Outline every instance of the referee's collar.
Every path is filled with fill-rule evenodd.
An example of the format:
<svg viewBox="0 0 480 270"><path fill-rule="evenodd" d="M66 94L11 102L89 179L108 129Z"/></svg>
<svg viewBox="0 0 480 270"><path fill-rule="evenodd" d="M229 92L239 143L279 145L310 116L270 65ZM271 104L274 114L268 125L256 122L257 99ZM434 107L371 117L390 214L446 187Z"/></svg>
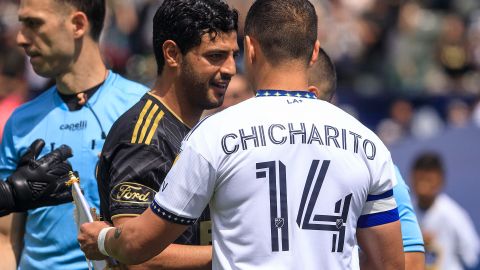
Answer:
<svg viewBox="0 0 480 270"><path fill-rule="evenodd" d="M264 89L260 90L257 90L256 95L256 97L278 97L285 96L289 97L302 98L317 99L317 98L314 94L310 92L305 90L293 91L280 90L268 89Z"/></svg>

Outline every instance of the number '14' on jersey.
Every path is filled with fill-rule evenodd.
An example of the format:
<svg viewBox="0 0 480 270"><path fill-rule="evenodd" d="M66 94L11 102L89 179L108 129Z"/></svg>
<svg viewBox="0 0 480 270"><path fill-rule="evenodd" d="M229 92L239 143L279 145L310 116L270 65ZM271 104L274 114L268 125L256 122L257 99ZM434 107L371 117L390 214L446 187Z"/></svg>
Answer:
<svg viewBox="0 0 480 270"><path fill-rule="evenodd" d="M343 252L345 232L346 225L352 193L337 201L333 210L336 215L325 215L317 214L313 215L313 211L316 203L323 203L318 201L319 195L330 164L329 160L323 161L319 170L320 160L313 160L309 169L298 211L296 222L299 228L305 230L312 230L333 232L332 239L332 252ZM267 179L269 183L270 211L271 243L273 252L285 251L289 250L289 226L287 191L286 166L280 161L269 161L256 164L256 179Z"/></svg>

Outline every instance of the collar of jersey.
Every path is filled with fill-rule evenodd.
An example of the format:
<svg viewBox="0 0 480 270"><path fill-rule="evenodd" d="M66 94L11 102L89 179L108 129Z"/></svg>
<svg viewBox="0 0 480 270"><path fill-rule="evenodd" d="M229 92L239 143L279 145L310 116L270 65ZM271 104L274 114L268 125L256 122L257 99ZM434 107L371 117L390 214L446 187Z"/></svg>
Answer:
<svg viewBox="0 0 480 270"><path fill-rule="evenodd" d="M313 93L306 91L293 91L279 90L275 90L271 89L265 90L261 89L263 90L257 90L256 95L256 97L281 97L285 96L289 97L302 98L316 99L316 97Z"/></svg>
<svg viewBox="0 0 480 270"><path fill-rule="evenodd" d="M108 70L108 73L106 78L102 84L99 88L88 100L89 105L91 106L96 103L96 102L101 94L102 90L103 89L108 85L110 84L114 76L113 77L113 72L110 70ZM61 108L68 110L67 106L63 101L58 93L58 90L55 85L54 97L54 101L57 106L61 106Z"/></svg>

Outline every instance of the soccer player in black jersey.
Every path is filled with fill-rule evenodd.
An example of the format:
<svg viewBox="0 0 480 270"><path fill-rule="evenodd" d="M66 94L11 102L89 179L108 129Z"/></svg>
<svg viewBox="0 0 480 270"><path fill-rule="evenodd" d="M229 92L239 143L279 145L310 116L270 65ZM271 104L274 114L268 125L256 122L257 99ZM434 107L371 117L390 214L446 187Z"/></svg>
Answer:
<svg viewBox="0 0 480 270"><path fill-rule="evenodd" d="M107 138L101 155L97 174L101 205L101 216L118 227L128 220L144 212L149 206L156 192L162 188L162 183L180 150L182 140L199 119L204 109L216 108L222 104L224 95L230 80L236 73L234 56L238 53L237 36L237 11L229 8L227 4L219 0L165 0L157 11L153 23L153 45L158 68L158 78L152 90L116 121ZM152 269L211 269L210 223L208 211L204 211L202 217L183 234L166 251L140 266L131 266L131 269Z"/></svg>

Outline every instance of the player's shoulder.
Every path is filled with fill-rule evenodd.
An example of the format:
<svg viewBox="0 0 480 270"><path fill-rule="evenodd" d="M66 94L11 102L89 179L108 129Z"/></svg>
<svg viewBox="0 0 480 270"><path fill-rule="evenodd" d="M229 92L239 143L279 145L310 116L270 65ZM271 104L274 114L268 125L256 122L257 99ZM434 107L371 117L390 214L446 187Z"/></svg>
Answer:
<svg viewBox="0 0 480 270"><path fill-rule="evenodd" d="M189 130L187 126L179 120L176 117L162 102L149 93L145 93L137 103L136 103L116 120L110 132L108 141L121 142L127 142L133 144L140 144L153 145L162 143L169 140L176 140L178 145Z"/></svg>
<svg viewBox="0 0 480 270"><path fill-rule="evenodd" d="M438 207L448 211L448 212L453 214L456 215L461 214L459 215L463 215L467 214L463 207L452 198L446 194L442 193L437 196L436 201L436 205L438 202Z"/></svg>
<svg viewBox="0 0 480 270"><path fill-rule="evenodd" d="M115 95L121 102L128 103L128 101L134 100L137 101L141 97L148 91L147 87L137 82L127 79L120 75L111 71L105 82L105 88L109 94L108 93L108 98L112 100L117 100L115 99L111 99L112 95Z"/></svg>
<svg viewBox="0 0 480 270"><path fill-rule="evenodd" d="M146 108L148 104L148 95L144 94L140 99L140 100L122 114L114 123L109 133L107 138L107 142L111 142L114 141L115 143L131 141L132 139L133 130L135 129L135 126L139 119L145 120L146 113L142 113Z"/></svg>
<svg viewBox="0 0 480 270"><path fill-rule="evenodd" d="M128 79L119 74L110 71L111 73L110 84L114 87L128 91L131 90L135 91L140 90L147 91L148 89L149 88L142 84Z"/></svg>

